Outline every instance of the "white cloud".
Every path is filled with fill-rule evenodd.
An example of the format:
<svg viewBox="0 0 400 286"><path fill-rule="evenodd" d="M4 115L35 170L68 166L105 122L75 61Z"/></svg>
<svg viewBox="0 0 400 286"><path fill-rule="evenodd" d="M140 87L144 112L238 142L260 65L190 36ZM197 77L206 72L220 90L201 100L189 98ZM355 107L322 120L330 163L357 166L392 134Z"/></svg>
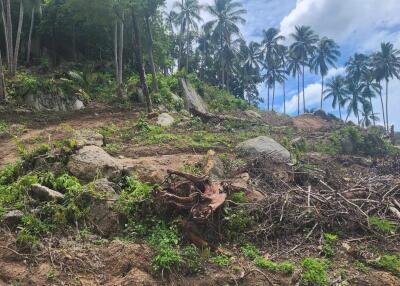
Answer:
<svg viewBox="0 0 400 286"><path fill-rule="evenodd" d="M329 69L327 74L326 78L329 79L333 77L338 75L342 75L345 74L345 67L336 67L338 68L333 68Z"/></svg>
<svg viewBox="0 0 400 286"><path fill-rule="evenodd" d="M330 37L341 43L354 47L358 50L369 50L377 48L382 40L398 41L399 32L395 30L400 24L399 10L400 12L400 1L398 0L337 0L297 0L296 6L280 23L282 33L288 35L293 32L295 25L307 25L312 27L318 34Z"/></svg>
<svg viewBox="0 0 400 286"><path fill-rule="evenodd" d="M312 83L314 84L310 84L305 87L305 92L306 108L314 107L316 105L320 103L321 91L321 84L319 83ZM297 91L295 92L297 93L292 92L290 93L295 95L289 99L286 103L286 109L289 114L297 112L298 108L298 98ZM303 108L303 94L301 90L300 97L300 112L302 112ZM283 105L279 108L283 110Z"/></svg>

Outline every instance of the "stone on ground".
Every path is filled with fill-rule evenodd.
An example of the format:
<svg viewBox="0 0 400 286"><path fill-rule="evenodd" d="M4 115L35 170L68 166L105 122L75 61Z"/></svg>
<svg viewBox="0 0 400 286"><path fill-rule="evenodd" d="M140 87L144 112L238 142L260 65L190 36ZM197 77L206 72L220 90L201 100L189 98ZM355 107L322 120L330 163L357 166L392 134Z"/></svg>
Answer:
<svg viewBox="0 0 400 286"><path fill-rule="evenodd" d="M167 113L163 113L159 115L157 119L157 124L163 127L170 127L175 121L175 120L172 116Z"/></svg>
<svg viewBox="0 0 400 286"><path fill-rule="evenodd" d="M8 212L4 215L3 216L1 221L1 225L5 226L11 229L15 229L19 223L20 223L23 216L24 215L22 211L18 210L13 210Z"/></svg>
<svg viewBox="0 0 400 286"><path fill-rule="evenodd" d="M99 197L95 195L90 197L90 201L88 209L87 219L92 226L96 232L105 237L118 234L120 230L119 214L115 210L115 203L117 196Z"/></svg>
<svg viewBox="0 0 400 286"><path fill-rule="evenodd" d="M203 169L205 174L213 178L223 178L225 174L224 165L220 158L219 158L213 150L209 150L206 155L205 158L205 162L204 167Z"/></svg>
<svg viewBox="0 0 400 286"><path fill-rule="evenodd" d="M260 136L255 138L247 140L241 143L237 146L237 150L244 155L256 156L260 156L264 154L270 155L275 161L289 163L291 160L291 156L289 151L280 144L273 139L267 136Z"/></svg>
<svg viewBox="0 0 400 286"><path fill-rule="evenodd" d="M78 131L77 130L76 136L77 146L78 148L82 148L83 146L92 145L100 147L103 146L104 140L104 139L103 135L92 130L86 129Z"/></svg>
<svg viewBox="0 0 400 286"><path fill-rule="evenodd" d="M38 184L33 184L30 189L29 194L32 198L41 201L59 201L63 199L64 195L61 193L53 190L45 186Z"/></svg>
<svg viewBox="0 0 400 286"><path fill-rule="evenodd" d="M189 111L194 111L202 113L207 113L207 106L203 99L199 96L195 89L192 86L188 80L184 78L180 78L180 83L182 87L185 106L185 108Z"/></svg>
<svg viewBox="0 0 400 286"><path fill-rule="evenodd" d="M79 179L87 182L92 180L97 177L101 177L110 178L115 176L119 174L122 169L122 167L115 158L114 158L101 148L100 147L91 145L92 146L85 146L81 149L77 151L77 153L71 156L67 166L72 175L76 176Z"/></svg>
<svg viewBox="0 0 400 286"><path fill-rule="evenodd" d="M112 182L111 182L105 178L101 178L103 179L99 179L93 182L93 191L96 193L101 193L109 195L113 195L117 194L120 190L119 186L116 184Z"/></svg>

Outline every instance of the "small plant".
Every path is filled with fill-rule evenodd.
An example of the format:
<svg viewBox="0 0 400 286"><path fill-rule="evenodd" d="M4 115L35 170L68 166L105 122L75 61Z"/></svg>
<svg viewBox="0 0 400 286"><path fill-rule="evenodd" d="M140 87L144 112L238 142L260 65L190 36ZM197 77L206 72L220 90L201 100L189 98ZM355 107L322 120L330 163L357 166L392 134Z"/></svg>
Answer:
<svg viewBox="0 0 400 286"><path fill-rule="evenodd" d="M182 251L182 256L184 261L184 265L187 269L190 274L194 274L200 272L200 271L202 267L202 261L200 252L198 248L194 245L190 245L185 247Z"/></svg>
<svg viewBox="0 0 400 286"><path fill-rule="evenodd" d="M246 194L243 192L235 192L230 195L230 198L233 202L238 203L245 203L246 201Z"/></svg>
<svg viewBox="0 0 400 286"><path fill-rule="evenodd" d="M259 256L254 260L255 265L261 268L267 269L274 272L280 272L284 274L291 274L295 270L295 266L292 262L287 262L277 263L270 260L268 260L261 256Z"/></svg>
<svg viewBox="0 0 400 286"><path fill-rule="evenodd" d="M324 286L329 285L329 280L327 272L328 267L328 263L323 259L309 258L305 258L301 263L303 270L301 280L304 285L311 286Z"/></svg>
<svg viewBox="0 0 400 286"><path fill-rule="evenodd" d="M363 262L359 261L355 261L354 264L355 269L357 269L359 271L363 273L367 273L369 269L368 268Z"/></svg>
<svg viewBox="0 0 400 286"><path fill-rule="evenodd" d="M398 277L400 277L400 256L394 255L384 255L378 259L375 263L376 266L392 273Z"/></svg>
<svg viewBox="0 0 400 286"><path fill-rule="evenodd" d="M247 243L241 247L241 251L244 255L245 256L252 260L253 260L260 256L260 253L258 249L253 245L249 243Z"/></svg>
<svg viewBox="0 0 400 286"><path fill-rule="evenodd" d="M220 254L211 258L211 261L221 267L226 267L230 265L231 263L231 259L227 256L223 254Z"/></svg>
<svg viewBox="0 0 400 286"><path fill-rule="evenodd" d="M396 230L396 225L390 221L377 217L370 217L369 220L369 225L380 231L386 233L394 233Z"/></svg>
<svg viewBox="0 0 400 286"><path fill-rule="evenodd" d="M108 144L106 144L106 146L104 148L105 151L111 154L115 154L121 151L122 147L120 144L110 143Z"/></svg>
<svg viewBox="0 0 400 286"><path fill-rule="evenodd" d="M326 233L324 233L324 241L322 246L322 250L323 254L327 257L332 257L334 256L336 252L335 249L335 245L334 245L338 238L338 236L334 234Z"/></svg>

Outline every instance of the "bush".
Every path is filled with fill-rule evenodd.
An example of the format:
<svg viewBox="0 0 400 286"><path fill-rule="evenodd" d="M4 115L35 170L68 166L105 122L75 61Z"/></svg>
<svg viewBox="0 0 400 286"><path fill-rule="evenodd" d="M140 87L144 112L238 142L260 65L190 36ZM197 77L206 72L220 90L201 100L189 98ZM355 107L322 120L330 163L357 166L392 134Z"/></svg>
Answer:
<svg viewBox="0 0 400 286"><path fill-rule="evenodd" d="M400 277L400 256L392 255L384 255L375 263L377 267L381 268L392 273L397 276Z"/></svg>
<svg viewBox="0 0 400 286"><path fill-rule="evenodd" d="M241 250L244 255L245 256L252 260L253 260L260 256L259 250L253 245L249 243L247 243L241 247Z"/></svg>
<svg viewBox="0 0 400 286"><path fill-rule="evenodd" d="M324 233L324 241L322 246L322 250L323 254L327 257L333 257L336 253L335 249L335 245L334 245L338 238L338 236L334 234L326 233Z"/></svg>
<svg viewBox="0 0 400 286"><path fill-rule="evenodd" d="M227 256L223 254L221 254L211 258L211 261L221 267L226 267L230 265L231 263L231 259Z"/></svg>
<svg viewBox="0 0 400 286"><path fill-rule="evenodd" d="M329 285L329 279L327 274L328 264L325 260L321 259L309 258L305 258L302 262L301 264L303 268L303 271L301 281L302 281L304 285L311 286L324 286Z"/></svg>

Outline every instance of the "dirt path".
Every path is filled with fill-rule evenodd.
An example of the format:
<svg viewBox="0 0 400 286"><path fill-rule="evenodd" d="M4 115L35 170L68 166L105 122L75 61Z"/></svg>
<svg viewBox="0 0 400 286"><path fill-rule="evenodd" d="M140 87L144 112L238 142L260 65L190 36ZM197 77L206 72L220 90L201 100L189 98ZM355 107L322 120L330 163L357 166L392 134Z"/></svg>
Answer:
<svg viewBox="0 0 400 286"><path fill-rule="evenodd" d="M15 112L7 114L0 114L0 120L5 122L9 125L23 124L26 128L22 134L16 138L28 147L41 143L45 143L51 140L57 140L71 137L75 131L83 129L92 129L112 125L121 126L125 121L137 119L139 115L139 109L133 110L108 108L110 107L96 105L82 111L71 113L46 113L48 114L19 113ZM0 168L8 164L15 162L18 158L18 149L15 140L9 136L6 138L0 138Z"/></svg>

